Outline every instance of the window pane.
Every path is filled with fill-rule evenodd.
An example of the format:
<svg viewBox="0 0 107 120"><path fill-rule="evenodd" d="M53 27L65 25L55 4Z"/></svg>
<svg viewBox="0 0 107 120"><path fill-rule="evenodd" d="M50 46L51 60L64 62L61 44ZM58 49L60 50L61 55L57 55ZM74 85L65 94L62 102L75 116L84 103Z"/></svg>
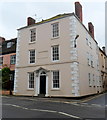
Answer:
<svg viewBox="0 0 107 120"><path fill-rule="evenodd" d="M34 73L29 73L29 88L34 88Z"/></svg>
<svg viewBox="0 0 107 120"><path fill-rule="evenodd" d="M36 29L32 29L31 32L31 42L36 41Z"/></svg>
<svg viewBox="0 0 107 120"><path fill-rule="evenodd" d="M59 46L58 45L56 46L52 46L52 53L53 61L58 60L59 60Z"/></svg>
<svg viewBox="0 0 107 120"><path fill-rule="evenodd" d="M30 50L30 63L35 63L35 50Z"/></svg>
<svg viewBox="0 0 107 120"><path fill-rule="evenodd" d="M16 55L11 55L10 58L10 62L11 64L15 64L16 62Z"/></svg>
<svg viewBox="0 0 107 120"><path fill-rule="evenodd" d="M53 24L52 25L53 29L52 27L53 33L52 31L53 35L51 36L56 37L60 36L59 35L59 24L57 23Z"/></svg>
<svg viewBox="0 0 107 120"><path fill-rule="evenodd" d="M59 88L59 71L53 71L53 88Z"/></svg>

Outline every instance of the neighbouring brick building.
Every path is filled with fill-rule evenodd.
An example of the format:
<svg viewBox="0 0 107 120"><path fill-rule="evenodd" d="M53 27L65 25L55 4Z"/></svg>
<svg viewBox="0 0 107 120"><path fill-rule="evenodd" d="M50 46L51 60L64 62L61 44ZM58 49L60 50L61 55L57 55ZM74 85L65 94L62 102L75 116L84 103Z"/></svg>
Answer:
<svg viewBox="0 0 107 120"><path fill-rule="evenodd" d="M0 69L4 68L5 67L9 67L11 71L10 76L10 80L11 80L13 85L12 86L14 85L14 76L15 70L16 56L16 48L17 38L16 38L9 40L5 40L4 38L0 37L0 44L1 42L0 51Z"/></svg>
<svg viewBox="0 0 107 120"><path fill-rule="evenodd" d="M103 91L107 90L107 76L106 65L106 61L107 57L105 51L105 47L101 48L103 49L99 48L99 67L100 77L100 81L102 85L103 86L99 86L102 88L102 92ZM100 85L100 83L97 84Z"/></svg>

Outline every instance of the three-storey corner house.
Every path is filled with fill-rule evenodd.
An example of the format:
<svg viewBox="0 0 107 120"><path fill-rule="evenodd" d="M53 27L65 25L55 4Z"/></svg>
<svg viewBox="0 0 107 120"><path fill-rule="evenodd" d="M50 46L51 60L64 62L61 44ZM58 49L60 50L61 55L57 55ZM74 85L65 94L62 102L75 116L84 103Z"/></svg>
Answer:
<svg viewBox="0 0 107 120"><path fill-rule="evenodd" d="M15 74L14 93L16 95L20 95L37 96L41 95L53 97L75 97L98 93L96 92L101 92L100 88L97 88L97 84L99 80L98 51L98 45L94 37L94 26L89 22L89 30L83 25L82 20L82 7L80 3L76 1L75 6L75 13L61 14L46 20L42 20L41 22L35 23L35 20L29 17L28 20L28 25L22 28L18 29L17 47L16 66Z"/></svg>

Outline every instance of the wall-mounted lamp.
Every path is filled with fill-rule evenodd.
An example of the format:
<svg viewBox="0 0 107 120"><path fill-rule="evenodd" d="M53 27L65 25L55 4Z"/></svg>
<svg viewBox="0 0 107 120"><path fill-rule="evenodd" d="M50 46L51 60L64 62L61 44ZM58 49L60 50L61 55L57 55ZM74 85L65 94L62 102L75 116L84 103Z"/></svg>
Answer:
<svg viewBox="0 0 107 120"><path fill-rule="evenodd" d="M76 48L77 44L76 46L76 41L79 36L80 35L76 35L74 42L74 48Z"/></svg>

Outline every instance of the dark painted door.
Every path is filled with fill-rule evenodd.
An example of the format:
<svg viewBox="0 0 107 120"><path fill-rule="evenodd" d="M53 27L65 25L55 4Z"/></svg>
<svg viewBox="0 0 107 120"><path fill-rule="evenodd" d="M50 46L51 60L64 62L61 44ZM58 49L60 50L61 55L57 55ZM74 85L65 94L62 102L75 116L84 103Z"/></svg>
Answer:
<svg viewBox="0 0 107 120"><path fill-rule="evenodd" d="M40 76L40 94L46 94L46 76Z"/></svg>

